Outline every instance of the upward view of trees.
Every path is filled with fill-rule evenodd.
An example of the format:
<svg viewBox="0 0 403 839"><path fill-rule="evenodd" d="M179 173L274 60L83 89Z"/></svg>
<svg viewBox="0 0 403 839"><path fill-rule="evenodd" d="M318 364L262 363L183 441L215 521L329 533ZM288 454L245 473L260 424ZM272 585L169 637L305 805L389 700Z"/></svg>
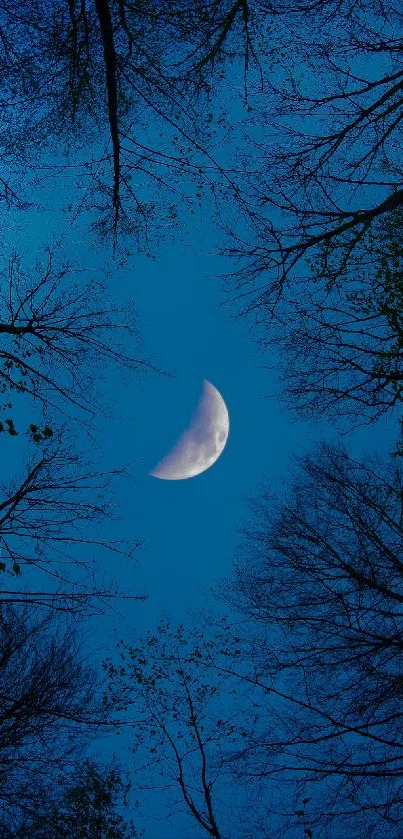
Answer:
<svg viewBox="0 0 403 839"><path fill-rule="evenodd" d="M400 58L401 11L391 3L309 3L276 5L272 12L278 48L277 72L267 81L265 93L252 111L257 130L253 153L245 154L241 190L248 199L238 207L244 218L243 227L232 227L226 251L238 261L230 286L244 312L256 319L263 343L283 345L286 394L294 408L312 416L322 412L372 420L400 402L401 360L399 325L401 189L401 160L402 70ZM298 43L298 66L292 46Z"/></svg>
<svg viewBox="0 0 403 839"><path fill-rule="evenodd" d="M402 81L399 54L400 11L391 4L369 3L363 2L279 4L273 14L280 44L290 48L292 41L298 42L300 66L297 70L293 56L289 58L279 49L279 79L271 83L263 100L266 118L271 115L278 120L283 141L280 148L263 145L259 137L257 147L263 164L250 181L261 210L255 212L253 220L255 232L250 251L240 245L238 254L246 260L245 274L252 278L270 270L273 280L260 301L274 299L297 265L309 256L316 263L318 248L322 250L322 260L336 251L338 256L329 269L329 278L335 278L344 265L343 243L352 251L378 218L401 206L402 199L398 156ZM282 220L280 230L275 218ZM261 299L256 294L255 305Z"/></svg>
<svg viewBox="0 0 403 839"><path fill-rule="evenodd" d="M356 835L380 835L386 828L399 834L401 821L401 750L400 725L401 641L402 477L400 463L364 463L354 460L344 450L325 445L301 462L301 471L287 501L275 512L267 495L259 499L251 525L245 533L245 543L231 593L242 609L263 631L267 644L258 664L262 680L281 681L294 706L277 755L261 749L256 774L269 777L276 772L301 772L312 791L312 801L320 802L320 818L352 825Z"/></svg>
<svg viewBox="0 0 403 839"><path fill-rule="evenodd" d="M352 425L370 422L390 413L400 404L402 397L402 280L400 233L403 212L399 208L377 222L349 256L337 282L333 282L330 273L323 267L321 276L301 290L300 298L289 305L287 315L278 316L278 326L266 342L272 344L276 342L282 346L286 402L302 414L314 417L324 413L333 418L344 415Z"/></svg>
<svg viewBox="0 0 403 839"><path fill-rule="evenodd" d="M132 560L139 540L126 541L110 537L107 524L113 517L113 483L120 476L99 468L83 450L73 444L74 438L84 439L87 428L103 407L100 380L107 369L136 376L151 366L146 360L131 354L138 342L131 311L121 313L94 282L82 282L79 272L49 249L42 263L38 259L34 269L24 267L19 256L14 252L1 272L0 311L0 391L1 395L0 444L12 451L22 440L24 461L8 475L3 473L0 480L0 573L26 580L26 570L36 568L38 584L20 594L5 584L0 587L0 598L17 602L30 598L30 602L80 612L102 609L117 589L113 582L102 584L94 578L95 553L103 552Z"/></svg>
<svg viewBox="0 0 403 839"><path fill-rule="evenodd" d="M16 2L2 4L0 11L0 29L3 48L3 108L11 109L9 119L18 141L10 150L5 129L3 146L10 161L10 181L3 181L4 199L10 203L23 202L13 185L12 172L33 148L51 147L57 139L83 150L82 138L101 141L94 157L86 157L75 166L88 185L87 208L96 212L94 223L101 231L116 238L120 230L147 240L150 223L159 224L161 211L172 220L175 205L192 194L191 187L184 185L184 174L188 183L199 178L204 168L221 169L209 151L208 138L212 127L213 113L208 117L215 78L223 79L222 63L240 57L247 77L252 65L259 70L266 10L256 3L252 23L247 2L157 2L152 4L122 0L49 1L44 4L31 0L22 7Z"/></svg>
<svg viewBox="0 0 403 839"><path fill-rule="evenodd" d="M2 267L1 276L2 282L0 304L2 346L0 350L0 372L1 392L9 394L24 393L34 397L43 407L58 407L65 411L75 409L95 412L100 369L104 370L107 362L126 368L135 373L148 366L145 359L128 357L121 348L125 338L134 344L137 338L131 312L126 315L104 297L100 288L97 294L93 278L85 283L79 282L79 270L67 262L63 262L49 249L33 268L27 269L21 264L21 256L14 252Z"/></svg>
<svg viewBox="0 0 403 839"><path fill-rule="evenodd" d="M401 153L403 10L388 0L172 0L0 0L1 122L0 204L5 232L0 262L0 834L8 839L126 839L142 834L133 822L125 769L87 757L99 734L124 729L134 793L155 796L152 812L166 810L186 829L218 839L321 839L402 837L402 710L403 505L401 411L403 391L403 190ZM342 433L386 419L396 427L396 448L383 459L375 453L356 459L350 445L325 442L297 462L279 499L266 487L253 502L232 574L218 589L224 614L213 612L179 628L164 620L150 633L125 639L103 664L103 681L82 657L79 620L101 615L122 593L118 582L101 574L103 556L124 562L136 560L139 533L117 538L115 488L126 477L123 468L105 468L92 454L108 375L117 383L160 372L138 336L135 305L117 303L116 285L103 269L89 270L79 245L74 261L63 252L70 235L81 224L89 250L98 238L111 247L116 271L134 247L149 254L165 236L183 231L201 206L215 232L214 246L231 260L224 288L236 311L251 321L262 350L276 353L284 404L298 417L328 419ZM6 233L34 212L50 239L30 256L23 237L10 244ZM53 241L44 198L63 229Z"/></svg>

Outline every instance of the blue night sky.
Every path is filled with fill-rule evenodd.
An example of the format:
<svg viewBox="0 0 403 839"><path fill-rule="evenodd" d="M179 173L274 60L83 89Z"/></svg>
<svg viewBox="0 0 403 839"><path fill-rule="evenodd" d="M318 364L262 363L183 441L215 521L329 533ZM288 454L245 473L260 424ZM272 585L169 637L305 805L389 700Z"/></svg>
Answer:
<svg viewBox="0 0 403 839"><path fill-rule="evenodd" d="M136 628L151 627L162 611L182 621L189 610L200 604L200 595L229 570L237 540L236 528L247 514L246 498L254 493L265 475L274 486L284 478L289 454L306 452L325 430L319 423L293 422L275 398L278 387L275 371L266 370L276 360L259 353L253 330L245 320L234 317L235 312L222 291L221 274L230 268L229 261L214 255L215 244L211 229L190 217L178 243L174 241L156 249L156 259L133 255L123 269L112 264L108 292L123 307L133 300L139 323L140 345L132 348L133 354L150 358L167 376L154 371L123 383L112 374L102 385L108 415L99 415L94 422L94 439L104 467L129 466L130 476L117 492L121 518L118 535L142 539L137 568L113 569L123 593L148 593L147 601L118 607ZM224 453L210 469L195 478L181 481L161 481L148 474L186 428L200 398L204 378L212 382L222 394L229 410L230 432ZM47 194L50 224L43 226L43 215L20 217L10 232L10 245L24 235L28 253L40 253L41 247L60 237L55 195ZM84 246L85 230L72 231L64 240L64 255L79 260L80 267L101 268L106 261L110 267L110 252L95 247L89 252ZM113 618L105 618L105 632L116 623ZM99 643L99 626L95 634Z"/></svg>
<svg viewBox="0 0 403 839"><path fill-rule="evenodd" d="M103 385L109 415L99 415L94 422L94 438L105 469L130 464L130 474L118 491L120 523L116 527L116 536L142 539L137 568L117 563L112 572L124 594L148 594L146 602L127 601L117 604L110 614L86 621L84 628L88 651L99 663L114 650L116 638L130 639L132 629L142 632L153 627L162 615L185 623L190 612L210 603L206 597L210 587L229 572L238 540L237 529L248 514L247 498L256 494L263 479L268 479L274 490L286 481L290 456L307 452L320 438L337 436L338 432L322 423L295 422L280 406L276 394L280 387L275 374L276 357L261 356L254 341L255 336L246 320L234 318L234 308L226 304L220 276L230 265L214 254L215 243L210 229L190 217L182 240L160 247L155 259L133 256L123 268L112 267L109 289L120 303L134 299L142 342L134 351L149 357L170 376L152 373L124 384L110 376ZM149 476L148 471L164 456L186 427L200 397L204 378L212 382L223 395L230 415L230 434L225 450L215 465L199 476L184 481L162 481ZM49 218L57 223L45 225L31 214L10 226L9 245L23 235L28 253L34 253L58 234L57 217L49 194ZM366 449L389 450L395 438L396 423L384 423L360 430L349 438L356 454ZM79 259L81 267L100 267L111 255L101 249L83 249L84 229L66 237L65 254ZM140 824L145 828L144 839L192 839L178 819L160 824L148 819ZM113 751L119 754L124 738L110 737L98 744L97 755L106 759ZM158 799L153 798L152 813L158 811Z"/></svg>
<svg viewBox="0 0 403 839"><path fill-rule="evenodd" d="M153 627L162 613L184 622L188 613L206 602L204 593L229 571L238 539L237 529L248 514L247 498L255 495L263 478L268 478L274 489L286 480L290 456L307 452L318 440L340 434L323 423L295 422L279 404L275 356L260 355L250 323L234 317L235 309L223 295L221 276L231 265L216 255L217 243L209 223L189 215L179 238L155 249L155 259L132 255L123 268L112 266L109 282L111 296L123 304L133 299L138 317L141 342L133 351L150 358L170 376L150 373L138 380L127 381L125 385L111 376L103 383L109 414L95 419L94 436L106 469L130 464L130 476L117 491L121 519L117 535L142 539L137 568L116 565L112 571L124 594L148 594L147 601L118 603L118 612L88 621L85 628L89 651L95 650L99 660L112 651L115 636L130 638L131 627L141 631ZM198 477L181 481L159 481L147 473L170 448L184 430L199 400L204 378L216 386L227 404L230 420L230 434L226 448L216 464ZM38 214L11 216L5 249L24 239L27 253L33 255L46 243L50 244L65 226L57 207L57 193L47 190L45 209ZM65 254L79 260L81 267L102 267L107 260L110 265L110 252L99 247L88 249L86 224L80 220L65 236ZM362 429L349 438L356 454L367 449L390 450L396 434L396 421ZM147 825L145 839L163 839L178 836L177 827L166 824L163 830ZM104 751L113 750L115 743L108 742Z"/></svg>

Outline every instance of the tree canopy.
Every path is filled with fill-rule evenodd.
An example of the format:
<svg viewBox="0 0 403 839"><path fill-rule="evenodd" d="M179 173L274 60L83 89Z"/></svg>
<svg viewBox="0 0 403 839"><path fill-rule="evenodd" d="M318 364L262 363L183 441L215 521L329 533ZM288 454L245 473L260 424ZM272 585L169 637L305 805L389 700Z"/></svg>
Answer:
<svg viewBox="0 0 403 839"><path fill-rule="evenodd" d="M135 791L156 793L185 824L215 839L331 839L343 835L398 839L402 832L402 781L401 704L403 497L402 461L403 323L401 122L403 113L402 10L387 0L152 0L0 0L1 123L0 134L0 200L4 219L43 210L43 193L53 194L65 228L29 260L22 241L0 253L0 448L7 451L0 479L0 593L0 830L7 839L128 839L139 834L126 816L130 784L118 763L101 763L85 754L94 732L126 729ZM356 458L348 447L326 441L298 460L279 498L266 485L254 502L233 571L217 592L229 613L199 616L185 627L163 619L153 631L123 640L104 663L105 685L81 657L78 637L65 619L101 614L121 591L112 579L100 580L102 556L133 561L140 536L118 536L114 486L126 470L97 464L90 451L107 378L161 372L139 337L135 303L118 304L118 286L103 267L88 271L82 250L72 261L62 247L80 220L91 247L93 233L111 245L116 269L133 249L150 254L152 244L186 223L198 206L206 209L215 248L230 260L224 289L235 311L250 319L262 351L277 352L283 402L299 417L329 419L343 432L384 419L400 420L400 440L391 456Z"/></svg>
<svg viewBox="0 0 403 839"><path fill-rule="evenodd" d="M52 836L62 839L136 839L138 834L133 824L128 824L119 812L119 806L126 805L126 796L129 788L117 766L103 766L88 758L80 765L74 767L74 773L60 776L43 808L30 816L15 835L17 839L47 839Z"/></svg>

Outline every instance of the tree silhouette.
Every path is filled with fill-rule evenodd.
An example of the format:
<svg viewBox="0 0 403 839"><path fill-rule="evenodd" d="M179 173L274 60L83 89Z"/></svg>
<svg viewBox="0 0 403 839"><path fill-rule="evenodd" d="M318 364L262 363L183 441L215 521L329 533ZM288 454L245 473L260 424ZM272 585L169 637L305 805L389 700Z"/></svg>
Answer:
<svg viewBox="0 0 403 839"><path fill-rule="evenodd" d="M191 4L182 1L131 4L125 0L68 0L49 0L45 4L32 0L22 8L13 0L0 8L0 29L3 51L4 105L14 104L14 110L8 118L15 142L11 147L5 127L3 143L11 168L20 169L24 158L31 167L26 149L33 148L37 152L62 140L82 151L82 138L91 139L98 147L93 156L72 162L80 176L89 181L90 193L86 206L96 211L95 224L98 230L112 234L116 243L118 229L147 238L149 222L155 203L165 197L168 216L173 219L174 207L188 197L182 183L184 174L197 183L204 165L214 169L214 161L207 145L213 114L208 104L212 93L212 73L221 78L220 63L238 56L243 60L245 83L252 66L260 72L259 52L264 49L263 33L267 11L258 3L249 3L244 0L221 0ZM13 196L11 183L5 182L10 201Z"/></svg>
<svg viewBox="0 0 403 839"><path fill-rule="evenodd" d="M37 261L34 272L23 267L20 257L14 252L0 275L3 284L0 299L0 391L9 399L15 394L27 394L47 407L73 411L73 415L82 410L93 414L97 408L97 395L93 383L99 388L100 371L104 377L107 365L111 363L116 371L125 369L135 374L150 367L148 361L129 357L127 343L137 343L136 320L132 311L124 313L111 303L94 282L80 283L79 270L58 257L57 249L47 249L44 262Z"/></svg>
<svg viewBox="0 0 403 839"><path fill-rule="evenodd" d="M128 825L119 811L120 806L127 804L127 796L130 785L124 782L117 766L101 766L92 760L86 759L83 764L73 767L73 772L69 772L67 776L61 775L42 811L34 813L13 836L17 839L47 839L52 836L62 839L135 839L138 835L133 825Z"/></svg>
<svg viewBox="0 0 403 839"><path fill-rule="evenodd" d="M0 299L0 385L3 415L0 421L0 444L9 448L10 464L2 479L0 493L0 569L13 577L9 588L3 582L0 598L24 601L72 611L101 611L118 592L115 583L95 580L102 552L131 559L139 541L127 542L108 538L106 524L112 517L112 483L124 470L101 471L91 463L85 451L91 424L87 420L103 410L100 386L110 364L116 373L136 374L149 367L147 362L129 355L136 340L136 322L130 308L124 313L106 299L105 293L93 283L82 283L72 266L59 260L57 250L47 250L44 263L37 262L34 273L24 268L15 252L3 272L3 281ZM26 467L13 468L10 436L19 440L13 444L20 458L27 460ZM53 579L53 590L48 587Z"/></svg>
<svg viewBox="0 0 403 839"><path fill-rule="evenodd" d="M231 676L220 673L211 666L211 660L222 646L222 635L210 633L203 627L171 627L168 621L161 621L156 630L143 637L136 637L134 642L119 642L117 656L109 657L104 664L109 680L104 703L113 710L114 718L125 722L127 713L136 723L130 725L137 789L154 789L162 795L168 812L184 813L187 823L197 826L214 839L225 839L229 834L228 821L230 818L232 835L237 835L239 821L243 837L254 823L254 815L246 812L243 806L245 796L230 768L235 753L245 741L245 727L256 715L245 691L241 701L242 689ZM237 714L235 708L243 704L243 713ZM225 662L228 654L224 651L221 656ZM217 648L217 636L221 644Z"/></svg>
<svg viewBox="0 0 403 839"><path fill-rule="evenodd" d="M138 543L109 537L107 522L116 516L112 502L111 473L94 470L93 466L85 461L83 453L74 453L69 446L66 433L62 432L32 448L24 473L0 484L0 528L1 570L12 577L12 586L0 589L0 600L46 606L53 609L81 613L102 612L111 598L122 597L116 584L110 580L104 584L98 579L100 571L100 556L109 555L132 564ZM144 599L143 595L124 595L129 599ZM117 469L115 478L121 474Z"/></svg>
<svg viewBox="0 0 403 839"><path fill-rule="evenodd" d="M348 1L337 3L279 3L272 10L275 26L270 35L279 47L272 60L278 71L267 80L261 103L256 102L254 121L260 126L244 153L244 176L239 180L240 194L248 198L236 211L243 216L242 227L228 223L230 240L227 252L240 262L229 284L244 310L255 316L259 323L266 326L283 293L294 302L306 277L308 263L322 278L325 272L330 282L342 276L372 232L376 235L377 222L402 206L403 199L400 156L403 75L399 57L399 11L392 4L360 2L353 4ZM294 51L298 40L298 63Z"/></svg>
<svg viewBox="0 0 403 839"><path fill-rule="evenodd" d="M342 273L337 266L337 276L333 280L331 259L328 251L320 275L317 271L300 286L298 296L279 305L272 326L272 334L264 340L264 344L280 348L284 397L288 407L300 414L314 418L326 414L333 419L346 416L352 425L372 422L400 405L402 398L402 276L400 235L403 210L397 210L377 222L351 255L346 252L345 265ZM342 245L338 246L335 258L339 262Z"/></svg>
<svg viewBox="0 0 403 839"><path fill-rule="evenodd" d="M284 500L275 505L269 491L255 504L255 517L247 529L235 580L229 588L229 598L248 616L261 639L248 678L251 684L260 685L269 705L271 697L286 705L277 717L277 734L243 753L243 771L262 778L286 776L308 788L312 797L312 824L333 824L333 831L348 823L356 836L381 836L386 827L393 837L400 835L402 814L401 783L402 774L401 701L402 539L402 476L400 463L391 457L390 463L356 461L342 449L324 443L314 454L300 460L300 471Z"/></svg>
<svg viewBox="0 0 403 839"><path fill-rule="evenodd" d="M89 733L102 730L97 720L102 720L100 700L95 673L80 657L77 636L71 626L61 624L51 613L34 617L30 608L18 608L2 603L0 607L0 682L1 704L0 727L0 758L1 792L0 823L2 836L18 835L18 829L22 824L44 808L57 783L57 777L66 773L81 757L82 751L89 739Z"/></svg>

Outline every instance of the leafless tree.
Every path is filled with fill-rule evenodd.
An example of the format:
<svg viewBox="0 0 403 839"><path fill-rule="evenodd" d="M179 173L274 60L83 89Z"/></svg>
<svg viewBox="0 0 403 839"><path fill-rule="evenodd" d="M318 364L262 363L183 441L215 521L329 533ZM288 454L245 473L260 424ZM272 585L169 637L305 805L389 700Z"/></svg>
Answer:
<svg viewBox="0 0 403 839"><path fill-rule="evenodd" d="M214 839L238 835L240 823L242 836L249 835L248 831L255 822L255 813L245 812L246 794L229 772L231 758L246 736L244 717L254 718L253 706L244 695L245 713L238 716L234 709L239 700L232 676L207 668L217 639L199 627L173 627L165 620L144 638L137 637L134 643L122 641L118 646L117 656L107 659L104 666L110 678L105 702L123 722L127 713L136 720L132 736L133 765L139 790L159 790L167 811L197 827Z"/></svg>
<svg viewBox="0 0 403 839"><path fill-rule="evenodd" d="M242 228L227 224L232 239L226 251L241 262L230 283L233 293L246 310L266 325L283 293L294 302L297 298L300 285L308 274L321 278L326 274L330 282L343 275L348 265L376 227L378 221L402 206L403 196L401 163L400 159L403 71L400 58L401 11L390 2L319 2L273 3L272 13L275 26L271 36L278 48L273 58L273 77L268 80L260 102L256 100L252 117L257 127L244 154L244 179L240 181L240 193L247 197Z"/></svg>
<svg viewBox="0 0 403 839"><path fill-rule="evenodd" d="M182 1L146 3L116 0L48 0L45 4L30 0L23 7L13 0L0 5L0 44L3 60L4 107L14 106L3 132L3 149L17 171L26 155L28 134L32 139L31 145L37 150L65 137L78 151L89 138L97 147L93 156L74 160L78 178L89 180L91 197L84 201L97 213L96 224L116 237L118 226L133 234L142 229L145 237L155 202L165 195L168 217L174 218L177 192L181 201L187 197L182 185L184 173L197 182L203 167L217 168L207 144L213 115L208 103L212 89L212 70L226 60L229 65L237 55L244 64L244 83L253 67L261 74L259 52L265 48L263 35L267 3L249 3L245 0L218 0L194 5ZM9 202L13 199L12 186L5 184ZM11 128L15 144L7 140Z"/></svg>
<svg viewBox="0 0 403 839"><path fill-rule="evenodd" d="M402 210L397 210L378 221L350 256L346 255L344 269L333 283L330 253L320 278L302 280L293 299L286 297L279 305L273 321L271 333L262 339L263 343L280 350L281 378L284 384L283 396L288 407L300 414L315 418L326 415L334 419L344 416L353 425L375 421L383 414L390 413L402 404L403 359L402 324L401 318L403 286L401 236ZM335 253L336 262L340 259L341 243Z"/></svg>
<svg viewBox="0 0 403 839"><path fill-rule="evenodd" d="M122 594L113 578L102 570L102 558L109 555L119 559L122 566L133 567L138 542L110 537L110 523L116 516L111 480L122 475L118 470L113 474L95 469L93 465L86 461L82 452L75 454L69 444L67 432L59 432L52 437L31 445L26 469L17 470L9 480L3 479L0 486L0 568L9 582L8 589L4 581L0 593L0 601L31 604L65 612L91 614L103 612L109 601L121 597L144 600L144 595Z"/></svg>
<svg viewBox="0 0 403 839"><path fill-rule="evenodd" d="M108 365L112 365L116 373L123 369L135 374L152 366L147 360L131 356L132 346L138 343L135 314L132 310L124 312L110 302L97 279L93 277L90 282L83 282L78 268L61 260L56 248L47 250L42 262L38 259L34 270L23 265L20 257L14 252L0 273L1 286L0 299L0 391L5 397L6 406L14 394L27 394L40 402L43 408L58 408L65 411L94 413L100 406L94 384L98 390Z"/></svg>
<svg viewBox="0 0 403 839"><path fill-rule="evenodd" d="M0 387L2 395L0 430L0 447L7 450L0 491L0 568L7 575L11 574L10 588L3 582L0 598L46 606L74 612L101 612L118 594L117 584L110 579L104 582L100 579L102 554L108 551L121 558L132 559L138 540L131 544L108 538L106 522L112 517L112 484L122 470L108 473L91 464L85 450L88 446L86 417L91 418L103 408L99 389L110 364L118 375L126 371L132 375L149 366L147 362L132 356L132 344L137 341L135 318L130 310L123 313L107 301L102 285L81 283L80 271L75 275L72 266L59 261L57 251L48 250L43 265L38 261L33 275L14 253L3 273L0 300ZM15 466L16 456L21 459L21 468Z"/></svg>
<svg viewBox="0 0 403 839"><path fill-rule="evenodd" d="M83 749L93 734L102 730L97 720L102 720L101 703L95 673L80 655L77 634L66 624L62 625L51 613L34 617L30 608L18 608L2 603L0 607L0 687L1 703L0 726L0 824L1 834L6 837L16 834L21 823L46 805L53 792L59 776L68 773L73 764L82 758Z"/></svg>
<svg viewBox="0 0 403 839"><path fill-rule="evenodd" d="M340 448L324 444L313 454L303 459L292 490L276 504L269 490L255 505L255 518L245 530L245 540L235 577L226 594L249 618L251 635L255 626L256 638L249 674L241 670L238 676L261 688L266 697L268 714L273 707L276 723L259 742L244 749L241 762L245 774L263 778L287 777L312 800L309 827L326 830L348 829L358 836L400 835L403 815L402 800L403 747L401 739L401 659L403 506L401 460L392 458L386 465L376 461L357 462Z"/></svg>

